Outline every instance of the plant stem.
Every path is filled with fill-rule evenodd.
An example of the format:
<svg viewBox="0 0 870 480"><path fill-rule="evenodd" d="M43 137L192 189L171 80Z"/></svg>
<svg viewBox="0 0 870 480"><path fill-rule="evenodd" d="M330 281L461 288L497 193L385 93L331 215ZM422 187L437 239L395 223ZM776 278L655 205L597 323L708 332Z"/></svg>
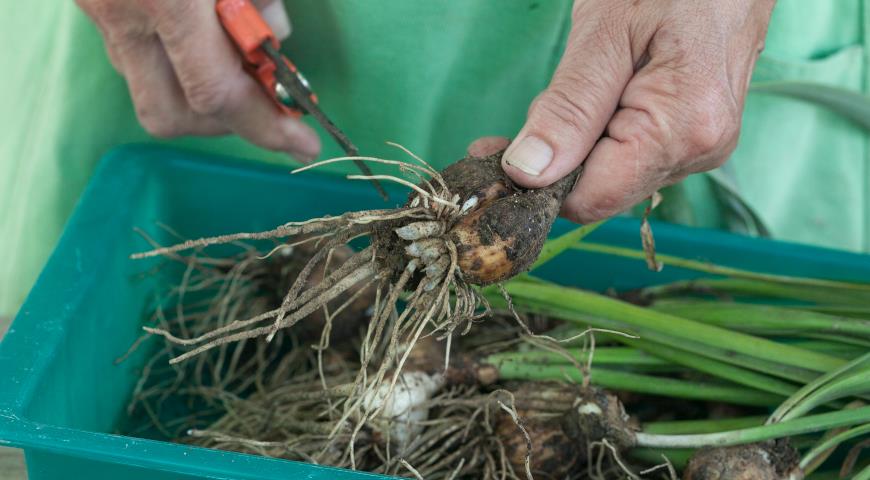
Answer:
<svg viewBox="0 0 870 480"><path fill-rule="evenodd" d="M811 450L805 454L801 460L799 465L802 470L806 470L807 466L813 462L817 458L828 450L835 447L844 442L861 435L870 434L870 423L869 423L847 430L822 441Z"/></svg>
<svg viewBox="0 0 870 480"><path fill-rule="evenodd" d="M679 434L687 434L710 433L760 426L764 424L766 417L762 416L754 416L750 417L726 418L713 419L693 420L663 421L651 422L643 424L643 431L652 434L666 434L670 435Z"/></svg>
<svg viewBox="0 0 870 480"><path fill-rule="evenodd" d="M781 275L763 273L717 265L709 262L688 259L671 255L657 253L657 259L665 264L696 271L735 278L761 281L786 285L792 285L861 291L870 293L870 284ZM620 247L589 242L578 242L572 248L579 250L612 255L641 260L645 260L645 255L642 250Z"/></svg>
<svg viewBox="0 0 870 480"><path fill-rule="evenodd" d="M641 336L641 342L636 344L639 349L647 350L649 345L655 343L679 350L686 351L722 362L761 372L789 380L805 383L813 380L818 374L806 369L762 359L730 349L720 348L716 344L697 342L660 332L654 328L639 328L634 324L625 323L610 317L591 315L573 310L553 307L543 302L522 300L515 306L523 311L545 315L574 323L583 328L588 326L635 333ZM610 336L614 340L625 343L626 336ZM491 299L493 303L497 300Z"/></svg>
<svg viewBox="0 0 870 480"><path fill-rule="evenodd" d="M710 375L761 391L775 394L786 397L794 393L798 387L792 384L771 377L767 375L757 373L716 360L708 358L689 352L671 348L652 342L646 342L636 339L627 338L623 341L628 345L644 350L676 364L682 365Z"/></svg>
<svg viewBox="0 0 870 480"><path fill-rule="evenodd" d="M701 434L677 435L662 435L640 432L636 434L636 445L646 447L669 448L697 448L709 446L729 446L756 442L814 432L866 422L870 415L870 405L860 408L823 413L767 425L724 432Z"/></svg>
<svg viewBox="0 0 870 480"><path fill-rule="evenodd" d="M807 395L789 411L782 416L782 421L786 421L800 416L810 411L819 406L831 401L854 395L861 395L870 392L870 369L856 369L856 372L850 372L833 380L829 383L822 385L811 393Z"/></svg>
<svg viewBox="0 0 870 480"><path fill-rule="evenodd" d="M558 237L546 241L538 258L529 271L533 271L548 262L552 259L579 242L586 236L594 231L605 222L600 221L590 224L581 226L570 231Z"/></svg>
<svg viewBox="0 0 870 480"><path fill-rule="evenodd" d="M813 333L807 333L803 335L809 338L813 338L823 340L829 340L843 344L852 345L857 347L861 347L861 351L867 351L870 347L870 341L858 338L839 335L833 335Z"/></svg>
<svg viewBox="0 0 870 480"><path fill-rule="evenodd" d="M687 318L722 327L760 333L773 332L795 332L808 331L833 334L852 334L870 339L870 321L834 316L811 311L763 305L716 302L693 300L670 300L657 302L651 307L655 310Z"/></svg>
<svg viewBox="0 0 870 480"><path fill-rule="evenodd" d="M667 366L672 364L661 359L634 348L620 347L598 347L594 350L593 359L594 364L599 365L657 366ZM485 362L496 365L503 361L512 361L520 363L537 364L564 364L569 363L565 357L556 352L535 349L535 350L497 353L486 357ZM575 348L564 349L565 353L581 363L588 361L589 351L585 349Z"/></svg>
<svg viewBox="0 0 870 480"><path fill-rule="evenodd" d="M870 480L870 465L868 465L853 477L852 480Z"/></svg>
<svg viewBox="0 0 870 480"><path fill-rule="evenodd" d="M844 364L844 360L763 339L640 307L595 293L555 285L509 282L504 286L519 306L525 301L531 301L565 310L598 317L608 318L629 326L642 337L654 332L675 339L682 339L733 352L745 354L755 358L791 366L825 373Z"/></svg>
<svg viewBox="0 0 870 480"><path fill-rule="evenodd" d="M797 386L779 380L766 375L760 374L716 360L641 339L621 338L621 342L634 348L601 347L596 348L593 357L593 366L619 366L626 365L649 371L671 371L685 367L761 391L776 394L787 397L797 390ZM541 350L533 350L524 352L503 352L488 356L486 362L497 366L503 361L507 360L519 363L536 364L555 364L568 365L568 360L559 353ZM581 349L566 349L565 352L581 363L588 361L588 351Z"/></svg>
<svg viewBox="0 0 870 480"><path fill-rule="evenodd" d="M702 293L754 298L766 297L790 300L804 304L809 303L829 304L834 303L845 305L864 306L870 303L870 292L842 287L810 286L779 283L761 280L738 278L701 278L693 280L679 281L668 284L648 287L643 289L644 296L648 298L664 298L687 293Z"/></svg>
<svg viewBox="0 0 870 480"><path fill-rule="evenodd" d="M817 339L814 337L798 337L773 338L774 341L789 343L803 349L826 353L850 360L859 356L868 350L862 347L836 341Z"/></svg>
<svg viewBox="0 0 870 480"><path fill-rule="evenodd" d="M729 385L680 380L598 368L593 368L590 372L590 382L601 387L678 398L718 401L742 405L759 406L774 406L782 400L779 396L740 387ZM580 384L583 380L583 373L570 365L550 365L530 364L508 361L502 361L498 367L500 378L504 380L557 381L569 380Z"/></svg>
<svg viewBox="0 0 870 480"><path fill-rule="evenodd" d="M810 306L801 306L804 308L822 313L846 317L870 320L870 307L864 306L823 305L812 305Z"/></svg>
<svg viewBox="0 0 870 480"><path fill-rule="evenodd" d="M782 403L770 416L768 423L775 423L780 421L815 391L845 373L856 367L860 367L870 361L870 351L868 353L822 375L802 387L796 392Z"/></svg>

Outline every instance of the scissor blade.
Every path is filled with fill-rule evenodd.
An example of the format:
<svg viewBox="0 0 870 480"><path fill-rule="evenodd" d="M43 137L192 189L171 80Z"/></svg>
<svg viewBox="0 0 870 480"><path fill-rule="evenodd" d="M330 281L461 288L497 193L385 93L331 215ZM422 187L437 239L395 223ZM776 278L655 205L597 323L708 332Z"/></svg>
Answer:
<svg viewBox="0 0 870 480"><path fill-rule="evenodd" d="M323 112L311 99L309 90L302 82L286 65L281 54L267 41L263 43L262 48L277 66L275 74L277 80L287 91L300 107L317 120L320 125L332 136L348 156L359 156L359 150L350 140ZM358 159L353 161L365 176L372 176L373 174L368 165ZM370 179L373 185L385 201L389 199L387 193L376 179Z"/></svg>

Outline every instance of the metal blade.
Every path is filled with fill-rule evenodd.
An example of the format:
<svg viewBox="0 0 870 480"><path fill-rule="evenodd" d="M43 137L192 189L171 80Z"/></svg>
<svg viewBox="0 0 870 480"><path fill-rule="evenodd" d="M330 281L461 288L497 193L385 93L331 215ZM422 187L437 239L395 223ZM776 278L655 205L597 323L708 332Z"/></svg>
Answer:
<svg viewBox="0 0 870 480"><path fill-rule="evenodd" d="M357 148L350 140L323 112L310 98L310 90L305 86L297 75L292 72L284 62L283 56L267 41L262 44L263 50L277 66L275 74L278 82L285 88L301 108L317 120L320 124L336 141L348 156L358 156L359 152ZM364 175L369 176L373 175L367 164L359 160L354 160L355 163ZM389 199L386 192L377 180L371 179L372 184L385 201Z"/></svg>

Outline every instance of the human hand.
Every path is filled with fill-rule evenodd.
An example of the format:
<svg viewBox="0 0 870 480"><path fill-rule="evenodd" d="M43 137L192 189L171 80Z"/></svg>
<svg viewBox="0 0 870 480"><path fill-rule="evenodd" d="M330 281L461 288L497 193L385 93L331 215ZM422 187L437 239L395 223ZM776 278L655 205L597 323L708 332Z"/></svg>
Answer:
<svg viewBox="0 0 870 480"><path fill-rule="evenodd" d="M282 114L263 91L260 85L243 70L240 56L222 28L216 14L214 0L77 0L78 5L91 17L101 31L112 65L126 78L139 122L152 136L164 138L186 135L216 135L234 133L263 148L291 153L300 160L311 160L320 152L320 142L316 133L301 121ZM254 0L256 5L280 39L290 34L290 24L281 0Z"/></svg>
<svg viewBox="0 0 870 480"><path fill-rule="evenodd" d="M774 0L670 0L664 1L576 0L573 11L573 25L563 57L549 85L530 106L527 121L503 156L503 169L517 184L532 188L546 186L570 173L582 162L585 171L562 207L562 215L577 222L587 223L618 214L653 194L657 189L678 182L689 174L720 167L736 145L742 110L753 66L762 48Z"/></svg>

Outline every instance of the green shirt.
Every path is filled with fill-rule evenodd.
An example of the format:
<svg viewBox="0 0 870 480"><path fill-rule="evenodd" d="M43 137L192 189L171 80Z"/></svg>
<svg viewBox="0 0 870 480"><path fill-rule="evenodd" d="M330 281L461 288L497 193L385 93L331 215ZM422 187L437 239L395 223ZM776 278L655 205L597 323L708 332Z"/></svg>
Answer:
<svg viewBox="0 0 870 480"><path fill-rule="evenodd" d="M545 87L560 57L569 26L569 0L481 0L407 1L293 0L286 5L295 29L284 49L310 80L324 108L366 154L396 158L400 153L384 144L388 139L402 144L441 167L461 157L469 141L483 135L512 136L522 125L530 100ZM0 104L0 125L6 133L0 147L0 315L17 310L55 243L66 220L100 156L115 145L153 140L138 126L123 78L110 67L97 30L72 2L35 1L7 3L0 19L0 65L4 65ZM739 147L722 173L775 237L859 251L870 251L870 170L866 133L856 125L813 103L767 94L749 94ZM867 92L866 30L870 0L780 0L771 23L767 44L753 81L806 80ZM696 176L668 192L659 216L686 224L741 230L744 217L718 185L705 176ZM181 138L166 143L274 163L289 163L287 156L258 149L236 138ZM323 157L340 155L338 148L325 136Z"/></svg>

